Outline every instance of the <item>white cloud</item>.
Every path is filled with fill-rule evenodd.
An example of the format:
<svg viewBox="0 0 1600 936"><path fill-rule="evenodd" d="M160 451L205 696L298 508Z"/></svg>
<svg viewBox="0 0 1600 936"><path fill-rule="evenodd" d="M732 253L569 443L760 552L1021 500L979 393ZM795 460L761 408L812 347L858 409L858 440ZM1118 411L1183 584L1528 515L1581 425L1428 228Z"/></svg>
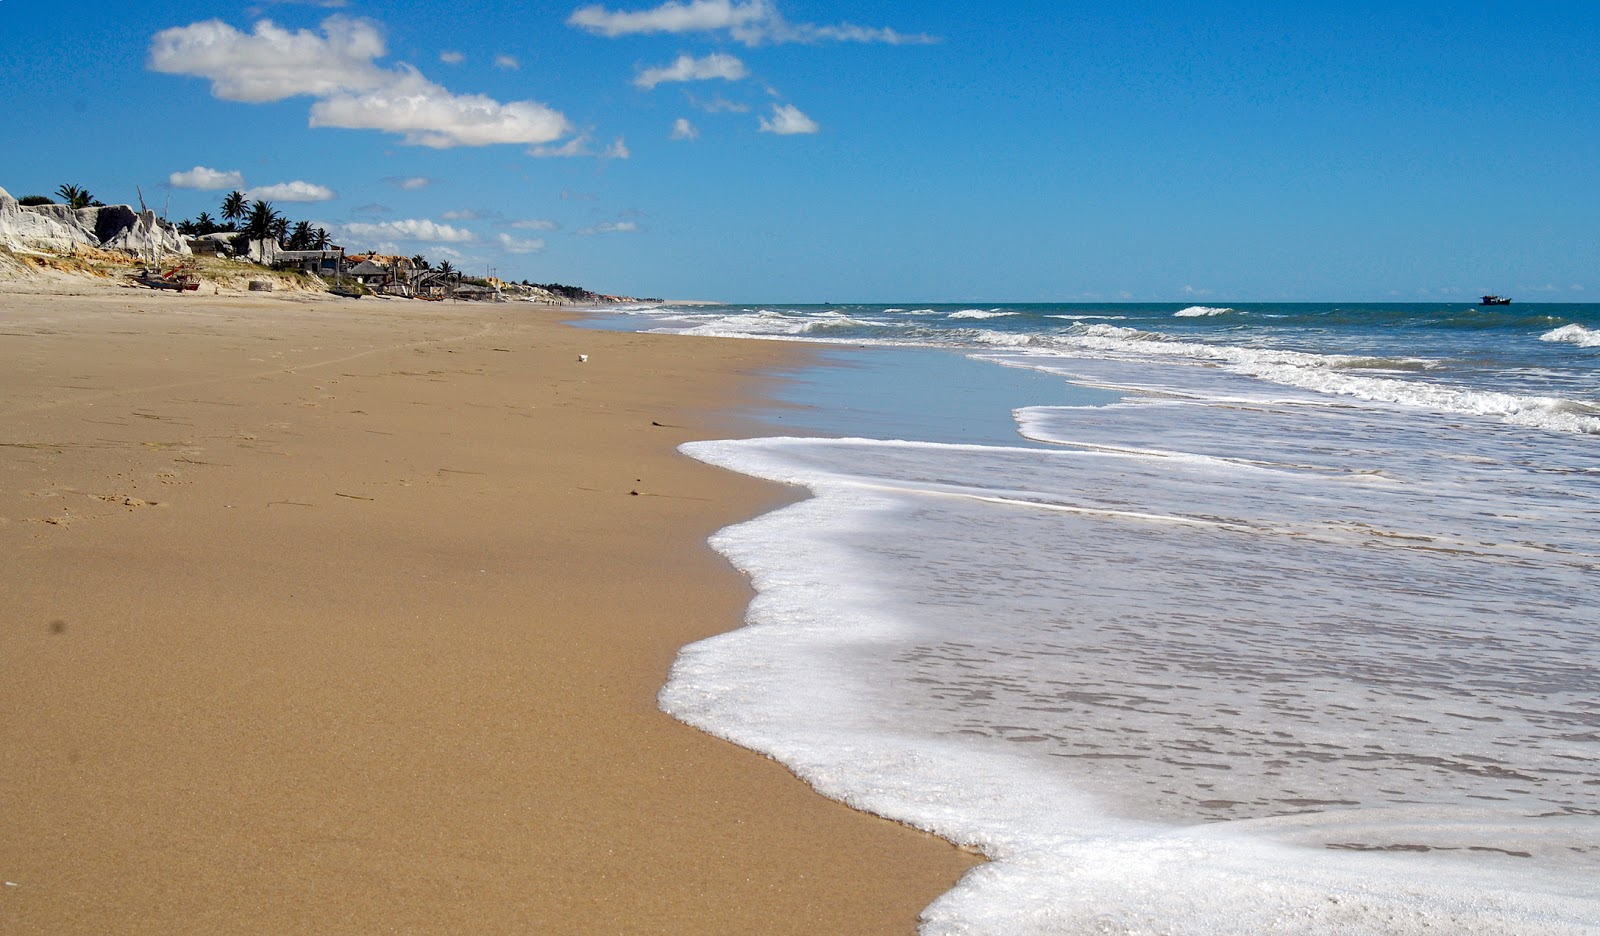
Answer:
<svg viewBox="0 0 1600 936"><path fill-rule="evenodd" d="M527 219L512 222L509 226L514 229L523 230L549 231L558 229L559 225L554 221L542 219Z"/></svg>
<svg viewBox="0 0 1600 936"><path fill-rule="evenodd" d="M516 254L525 254L541 252L546 248L546 242L542 239L519 239L505 233L497 234L497 239L502 249L509 253Z"/></svg>
<svg viewBox="0 0 1600 936"><path fill-rule="evenodd" d="M544 144L562 137L572 129L563 115L547 106L529 101L501 103L482 95L454 95L405 65L400 74L388 84L365 92L329 95L312 106L310 126L381 130L401 134L406 143L437 148L515 143Z"/></svg>
<svg viewBox="0 0 1600 936"><path fill-rule="evenodd" d="M601 154L604 159L620 159L624 160L629 159L631 154L625 142L624 138L619 137Z"/></svg>
<svg viewBox="0 0 1600 936"><path fill-rule="evenodd" d="M252 188L245 193L249 199L285 202L312 202L332 200L337 197L337 193L328 187L300 180Z"/></svg>
<svg viewBox="0 0 1600 936"><path fill-rule="evenodd" d="M682 82L717 79L736 81L744 79L748 74L746 67L742 61L733 56L720 53L713 53L699 60L689 55L680 55L671 65L642 70L634 81L635 86L649 90L664 82Z"/></svg>
<svg viewBox="0 0 1600 936"><path fill-rule="evenodd" d="M459 51L453 50L447 50L439 53L439 59L442 63L454 65L462 63L465 59L465 55Z"/></svg>
<svg viewBox="0 0 1600 936"><path fill-rule="evenodd" d="M587 135L582 135L573 138L562 145L558 147L539 145L529 151L531 155L542 158L567 158L592 155Z"/></svg>
<svg viewBox="0 0 1600 936"><path fill-rule="evenodd" d="M638 230L637 222L627 221L607 222L583 228L576 232L580 235L591 235L605 233L619 233L634 232Z"/></svg>
<svg viewBox="0 0 1600 936"><path fill-rule="evenodd" d="M740 113L747 113L750 109L748 105L738 102L731 101L720 96L709 101L700 101L691 94L687 96L691 106L710 114L729 112Z"/></svg>
<svg viewBox="0 0 1600 936"><path fill-rule="evenodd" d="M222 171L197 165L191 170L183 172L174 172L169 175L169 185L178 188L204 190L238 189L244 187L244 176L237 170Z"/></svg>
<svg viewBox="0 0 1600 936"><path fill-rule="evenodd" d="M489 213L473 209L456 209L442 212L441 215L445 220L455 221L474 220L480 220L491 216Z"/></svg>
<svg viewBox="0 0 1600 936"><path fill-rule="evenodd" d="M597 4L578 9L567 20L568 25L607 37L627 35L665 33L673 34L726 31L731 38L750 46L767 43L831 41L894 44L925 44L937 42L937 38L923 34L904 34L888 28L863 27L847 23L824 26L788 23L770 0L751 0L741 3L730 0L692 0L688 3L670 0L657 7L640 11L611 11Z"/></svg>
<svg viewBox="0 0 1600 936"><path fill-rule="evenodd" d="M399 134L407 144L439 148L501 144L546 144L572 131L563 114L533 101L500 102L480 94L456 95L425 78L409 64L385 69L373 63L387 51L377 26L373 22L335 15L323 22L320 36L304 29L292 33L264 19L247 35L216 19L166 30L152 38L149 67L157 71L209 78L214 96L229 100L263 103L300 95L316 98L310 114L310 126L379 130Z"/></svg>
<svg viewBox="0 0 1600 936"><path fill-rule="evenodd" d="M470 231L425 219L400 219L392 221L370 223L366 222L353 222L342 225L341 229L345 236L366 239L379 239L403 241L429 241L443 243L468 243L476 240L475 235Z"/></svg>
<svg viewBox="0 0 1600 936"><path fill-rule="evenodd" d="M433 180L427 177L417 176L402 177L394 176L384 177L384 182L396 188L406 191L415 191L426 187L431 184Z"/></svg>
<svg viewBox="0 0 1600 936"><path fill-rule="evenodd" d="M507 54L499 54L494 57L494 67L506 70L516 70L520 69L520 64L517 58Z"/></svg>
<svg viewBox="0 0 1600 936"><path fill-rule="evenodd" d="M744 4L733 3L728 0L694 0L687 4L673 0L653 9L636 12L612 12L597 4L581 8L569 17L567 24L610 38L630 34L677 33L740 29L773 14L765 0L757 0Z"/></svg>
<svg viewBox="0 0 1600 936"><path fill-rule="evenodd" d="M291 33L268 20L257 21L252 34L244 34L218 19L160 31L151 40L149 67L158 72L198 76L212 80L212 93L220 99L258 103L300 95L318 96L346 90L373 88L386 82L386 73L372 62L386 53L385 42L373 22L337 15L323 21L321 37L305 29Z"/></svg>
<svg viewBox="0 0 1600 936"><path fill-rule="evenodd" d="M688 119L680 117L675 120L673 126L670 137L674 140L692 140L698 138L698 131Z"/></svg>
<svg viewBox="0 0 1600 936"><path fill-rule="evenodd" d="M783 104L773 104L771 118L759 118L759 131L782 135L809 134L817 133L820 129L819 125L793 105Z"/></svg>

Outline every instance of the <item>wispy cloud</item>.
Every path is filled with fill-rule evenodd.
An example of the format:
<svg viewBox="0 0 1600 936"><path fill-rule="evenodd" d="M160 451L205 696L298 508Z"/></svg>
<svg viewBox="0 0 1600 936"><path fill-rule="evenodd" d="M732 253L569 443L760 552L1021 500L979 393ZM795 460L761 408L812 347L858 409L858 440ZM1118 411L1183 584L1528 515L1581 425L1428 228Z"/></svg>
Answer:
<svg viewBox="0 0 1600 936"><path fill-rule="evenodd" d="M291 32L263 19L248 35L217 19L161 31L152 38L148 63L154 71L208 78L215 97L258 104L302 95L315 98L310 117L310 126L377 130L399 134L407 144L439 148L501 144L547 144L571 132L571 126L560 112L534 101L499 102L481 94L457 95L434 83L408 64L385 69L374 63L387 52L379 27L371 21L335 15L321 23L321 35L304 29Z"/></svg>
<svg viewBox="0 0 1600 936"><path fill-rule="evenodd" d="M779 135L813 134L819 132L820 126L796 107L788 104L773 104L770 118L764 117L759 119L759 131Z"/></svg>
<svg viewBox="0 0 1600 936"><path fill-rule="evenodd" d="M751 0L741 3L734 0L692 0L688 3L670 0L656 7L637 11L613 11L597 4L579 8L567 20L568 25L607 37L643 34L681 34L701 32L726 32L729 37L749 46L771 43L840 41L845 42L900 44L925 44L937 42L937 38L924 34L905 34L889 28L859 26L848 23L833 25L792 24L783 18L771 0Z"/></svg>
<svg viewBox="0 0 1600 936"><path fill-rule="evenodd" d="M692 140L698 138L699 132L687 118L680 117L675 120L669 137L674 140Z"/></svg>
<svg viewBox="0 0 1600 936"><path fill-rule="evenodd" d="M414 191L422 189L431 184L433 180L427 177L419 176L408 176L404 177L390 176L383 179L386 184L405 191Z"/></svg>
<svg viewBox="0 0 1600 936"><path fill-rule="evenodd" d="M169 175L169 184L176 188L208 190L238 189L244 187L244 178L242 173L236 170L223 171L203 166L196 166L191 170L180 172L174 172Z"/></svg>
<svg viewBox="0 0 1600 936"><path fill-rule="evenodd" d="M245 192L247 198L283 202L310 202L327 201L337 198L337 193L332 189L322 185L299 180L252 188Z"/></svg>
<svg viewBox="0 0 1600 936"><path fill-rule="evenodd" d="M494 58L493 64L497 68L505 70L516 70L520 69L520 61L515 57L508 54L497 54Z"/></svg>
<svg viewBox="0 0 1600 936"><path fill-rule="evenodd" d="M713 53L697 60L689 55L681 55L670 65L642 70L633 81L635 86L648 90L664 82L685 82L718 79L737 81L744 79L748 74L746 67L742 61L732 55Z"/></svg>
<svg viewBox="0 0 1600 936"><path fill-rule="evenodd" d="M575 233L585 236L608 233L621 233L634 232L639 229L638 224L632 221L618 221L616 222L605 222L580 229Z"/></svg>
<svg viewBox="0 0 1600 936"><path fill-rule="evenodd" d="M531 155L542 158L569 158L593 155L587 134L572 138L560 146L537 146L529 151Z"/></svg>
<svg viewBox="0 0 1600 936"><path fill-rule="evenodd" d="M701 101L691 94L685 94L691 106L704 112L712 114L728 112L739 113L749 113L750 107L746 104L729 100L720 96L707 101Z"/></svg>
<svg viewBox="0 0 1600 936"><path fill-rule="evenodd" d="M447 50L439 53L439 59L442 63L454 65L462 63L465 59L465 55L459 51L453 50Z"/></svg>
<svg viewBox="0 0 1600 936"><path fill-rule="evenodd" d="M548 231L558 230L559 226L555 221L542 219L525 219L512 222L509 226L514 229L521 230Z"/></svg>
<svg viewBox="0 0 1600 936"><path fill-rule="evenodd" d="M346 236L371 240L424 241L443 243L470 243L477 239L471 231L446 224L440 224L428 219L399 219L394 221L376 222L353 222L342 225L340 229Z"/></svg>
<svg viewBox="0 0 1600 936"><path fill-rule="evenodd" d="M497 234L497 240L502 250L512 254L529 254L543 251L547 243L542 239L537 238L531 239L519 239L505 233Z"/></svg>

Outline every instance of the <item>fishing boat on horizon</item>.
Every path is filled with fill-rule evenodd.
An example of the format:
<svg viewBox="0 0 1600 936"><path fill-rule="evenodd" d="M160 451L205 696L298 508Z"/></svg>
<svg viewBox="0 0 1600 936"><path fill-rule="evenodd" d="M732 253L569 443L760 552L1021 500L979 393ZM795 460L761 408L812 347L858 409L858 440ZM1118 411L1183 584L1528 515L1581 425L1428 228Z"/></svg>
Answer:
<svg viewBox="0 0 1600 936"><path fill-rule="evenodd" d="M1510 305L1512 301L1510 297L1503 297L1496 295L1490 294L1481 296L1479 305L1483 306Z"/></svg>

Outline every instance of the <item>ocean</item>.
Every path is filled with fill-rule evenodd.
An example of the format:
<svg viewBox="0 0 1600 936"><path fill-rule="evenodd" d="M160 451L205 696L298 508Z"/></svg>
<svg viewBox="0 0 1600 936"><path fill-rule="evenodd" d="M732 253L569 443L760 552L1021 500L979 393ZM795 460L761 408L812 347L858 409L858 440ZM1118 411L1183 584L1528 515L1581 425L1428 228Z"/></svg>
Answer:
<svg viewBox="0 0 1600 936"><path fill-rule="evenodd" d="M990 858L923 912L925 934L1600 933L1600 618L1592 598L1600 573L1600 305L1295 304L642 306L601 318L600 326L833 344L820 365L782 378L784 404L762 413L783 436L687 444L689 456L739 472L805 487L812 497L716 534L712 544L750 577L757 593L742 629L684 648L659 701L675 717L782 761L827 796L937 834Z"/></svg>

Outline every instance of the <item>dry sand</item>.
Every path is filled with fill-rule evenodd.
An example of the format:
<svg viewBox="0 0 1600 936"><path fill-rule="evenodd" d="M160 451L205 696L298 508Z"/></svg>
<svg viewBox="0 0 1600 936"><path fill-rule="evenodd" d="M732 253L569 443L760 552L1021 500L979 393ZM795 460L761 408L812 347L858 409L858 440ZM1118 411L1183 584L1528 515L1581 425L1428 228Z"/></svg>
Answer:
<svg viewBox="0 0 1600 936"><path fill-rule="evenodd" d="M703 544L708 533L793 495L676 455L677 443L732 432L725 404L761 392L758 374L797 353L777 344L583 332L532 306L171 295L115 287L38 287L0 294L0 885L0 933L911 933L919 911L975 861L941 841L824 800L774 762L696 732L659 712L653 699L679 645L736 626L749 595L742 579Z"/></svg>

